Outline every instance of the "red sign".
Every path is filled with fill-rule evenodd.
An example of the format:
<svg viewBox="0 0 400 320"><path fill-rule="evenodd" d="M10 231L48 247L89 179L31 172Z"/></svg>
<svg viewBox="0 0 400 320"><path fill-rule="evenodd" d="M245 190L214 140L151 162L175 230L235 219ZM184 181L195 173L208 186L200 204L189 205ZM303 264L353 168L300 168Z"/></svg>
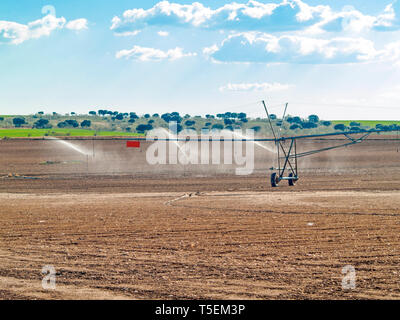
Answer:
<svg viewBox="0 0 400 320"><path fill-rule="evenodd" d="M127 141L127 148L140 148L140 141Z"/></svg>

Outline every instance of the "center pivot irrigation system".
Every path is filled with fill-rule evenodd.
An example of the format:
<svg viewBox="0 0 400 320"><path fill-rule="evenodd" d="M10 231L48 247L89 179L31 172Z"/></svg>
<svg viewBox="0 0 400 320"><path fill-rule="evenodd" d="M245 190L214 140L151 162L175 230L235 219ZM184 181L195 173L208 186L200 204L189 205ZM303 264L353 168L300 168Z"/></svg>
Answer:
<svg viewBox="0 0 400 320"><path fill-rule="evenodd" d="M386 132L397 131L399 130L379 130L375 129L367 130L355 130L344 132L308 135L285 137L278 136L273 127L265 101L262 101L270 126L274 139L260 139L263 141L273 141L277 148L277 161L278 165L277 172L273 172L271 175L271 186L276 188L283 179L288 181L289 186L294 186L299 179L298 168L298 158L309 156L318 153L339 148L341 148L360 143L366 139L371 133ZM311 150L299 153L297 151L297 140L310 138L323 137L327 137L329 136L343 136L346 138L346 142L335 146ZM284 121L288 105L286 102L282 121ZM354 135L362 135L357 137ZM288 173L287 177L284 173Z"/></svg>
<svg viewBox="0 0 400 320"><path fill-rule="evenodd" d="M236 139L220 139L216 140L212 138L206 140L211 141L226 141L271 142L275 143L277 150L277 160L278 168L270 168L274 171L271 175L271 186L276 188L282 180L287 180L289 185L290 186L294 186L299 179L298 168L298 159L318 153L326 151L349 146L360 143L367 139L372 133L389 132L399 131L398 129L392 130L377 130L379 129L363 130L364 129L322 134L306 135L285 137L281 136L281 132L288 106L287 102L285 106L281 124L279 131L275 130L270 117L265 101L263 99L262 103L266 113L273 136L273 138L262 138L250 139L246 138ZM303 152L297 152L297 140L312 138L332 137L330 136L344 136L346 142L335 146L311 150ZM177 137L176 139L172 138L161 139L155 138L153 140L170 141L187 141L187 139L180 139ZM201 141L205 139L197 138L197 141ZM130 141L129 143L135 143L135 141ZM150 139L142 139L148 141Z"/></svg>

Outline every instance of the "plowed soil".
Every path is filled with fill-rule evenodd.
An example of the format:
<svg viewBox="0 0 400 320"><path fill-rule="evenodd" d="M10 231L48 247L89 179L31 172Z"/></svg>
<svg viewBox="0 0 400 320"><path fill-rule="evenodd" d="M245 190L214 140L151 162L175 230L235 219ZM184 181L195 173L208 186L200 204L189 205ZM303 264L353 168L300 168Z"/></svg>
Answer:
<svg viewBox="0 0 400 320"><path fill-rule="evenodd" d="M254 174L247 176L235 176L233 166L205 167L170 165L154 167L145 163L146 146L136 150L127 149L121 141L71 142L94 152L90 157L79 154L52 141L7 140L0 143L0 299L365 299L400 299L400 143L396 140L371 140L352 147L328 152L307 158L299 162L301 178L293 188L282 182L277 189L269 186L270 167L274 166L273 155L256 148L256 162ZM49 265L56 269L56 290L42 289L42 268ZM342 288L342 268L348 265L355 267L355 289ZM301 148L330 145L339 141L307 141Z"/></svg>

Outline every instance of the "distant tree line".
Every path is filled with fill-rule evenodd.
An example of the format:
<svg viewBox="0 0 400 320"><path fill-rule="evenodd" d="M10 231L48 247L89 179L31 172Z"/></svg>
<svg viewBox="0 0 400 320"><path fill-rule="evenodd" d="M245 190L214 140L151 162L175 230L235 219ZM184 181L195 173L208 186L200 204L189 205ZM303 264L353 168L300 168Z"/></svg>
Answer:
<svg viewBox="0 0 400 320"><path fill-rule="evenodd" d="M337 131L366 131L369 126L362 126L360 122L352 121L348 125L321 120L317 115L313 114L305 118L287 115L284 119L279 118L274 114L270 114L268 119L261 118L249 119L246 113L242 112L238 113L232 112L219 113L215 115L207 114L203 117L198 115L194 116L188 114L182 115L178 112L174 112L161 114L156 113L152 114L147 113L140 116L133 112L121 112L104 109L100 109L96 111L89 111L88 116L92 117L91 120L81 118L85 115L78 115L74 112L65 115L66 119L55 112L50 115L45 115L43 111L39 111L35 115L28 117L29 122L23 117L19 116L12 119L12 123L16 128L32 126L32 128L43 129L49 129L56 125L59 128L87 128L96 127L97 123L103 119L108 122L113 131L119 128L128 132L135 131L139 133L144 133L154 128L155 125L164 125L173 122L177 123L176 131L180 132L185 128L187 129L198 130L202 129L207 130L232 130L244 128L250 128L257 132L268 129L266 122L270 121L276 126L280 127L285 130L307 130L321 128L330 128ZM377 124L375 129L384 130L400 130L400 126L395 124L389 125ZM4 121L4 117L0 117L0 121ZM35 120L32 125L31 117ZM137 122L136 126L132 126Z"/></svg>

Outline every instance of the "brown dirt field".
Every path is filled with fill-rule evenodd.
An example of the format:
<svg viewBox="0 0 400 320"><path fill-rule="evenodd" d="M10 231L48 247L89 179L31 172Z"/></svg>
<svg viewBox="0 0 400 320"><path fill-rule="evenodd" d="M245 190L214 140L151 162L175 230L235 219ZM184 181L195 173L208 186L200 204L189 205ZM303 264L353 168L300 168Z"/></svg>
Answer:
<svg viewBox="0 0 400 320"><path fill-rule="evenodd" d="M146 146L139 150L126 150L122 141L95 141L95 159L70 152L53 141L2 140L0 147L0 299L367 299L400 299L400 142L395 140L371 140L355 146L310 157L299 162L302 178L292 189L284 183L274 190L269 185L269 167L273 166L272 155L256 149L256 171L250 176L234 176L231 166L203 168L192 166L148 166L144 161ZM57 290L42 290L42 267L46 265L53 265L57 272ZM353 265L356 271L356 289L342 290L342 267ZM333 145L338 141L307 141L302 147ZM91 141L74 142L88 149L93 146ZM8 173L19 174L10 178Z"/></svg>

